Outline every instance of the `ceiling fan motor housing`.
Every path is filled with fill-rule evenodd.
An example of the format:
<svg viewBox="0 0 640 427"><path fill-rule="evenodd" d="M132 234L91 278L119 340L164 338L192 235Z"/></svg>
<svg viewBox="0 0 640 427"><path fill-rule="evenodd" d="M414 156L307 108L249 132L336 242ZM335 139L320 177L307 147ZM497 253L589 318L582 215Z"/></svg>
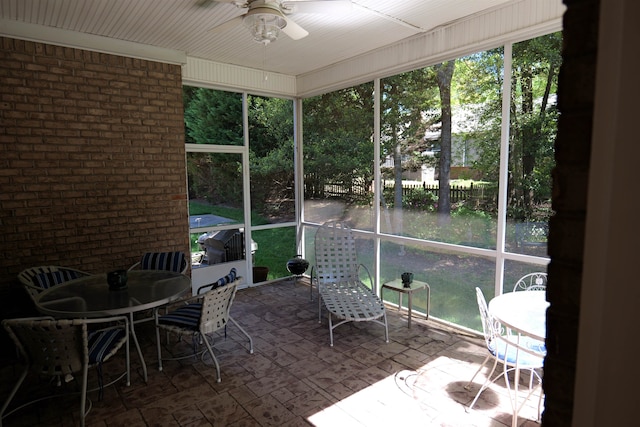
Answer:
<svg viewBox="0 0 640 427"><path fill-rule="evenodd" d="M286 26L287 22L279 8L273 5L267 3L257 6L252 6L246 14L243 21L244 25L250 30L256 41L265 44L275 41L280 36L280 30Z"/></svg>

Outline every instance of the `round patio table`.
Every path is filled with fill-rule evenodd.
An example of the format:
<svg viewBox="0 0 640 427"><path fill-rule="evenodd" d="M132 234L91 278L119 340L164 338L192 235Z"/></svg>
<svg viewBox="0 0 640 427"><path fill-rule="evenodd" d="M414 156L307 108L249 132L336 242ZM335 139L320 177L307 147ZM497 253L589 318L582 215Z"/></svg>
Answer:
<svg viewBox="0 0 640 427"><path fill-rule="evenodd" d="M135 333L133 317L134 313L158 307L177 300L191 290L191 280L187 275L167 271L145 270L133 270L127 272L127 287L119 290L110 290L107 281L107 273L83 277L56 285L38 294L36 298L36 306L41 313L58 318L88 318L121 315L129 315L131 334L140 358L145 382L147 381L147 368Z"/></svg>

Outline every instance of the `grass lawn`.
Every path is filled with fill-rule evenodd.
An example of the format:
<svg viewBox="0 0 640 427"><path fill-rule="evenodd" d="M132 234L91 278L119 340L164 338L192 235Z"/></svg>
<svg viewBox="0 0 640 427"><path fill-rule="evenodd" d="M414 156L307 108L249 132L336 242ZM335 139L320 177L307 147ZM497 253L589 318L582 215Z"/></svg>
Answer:
<svg viewBox="0 0 640 427"><path fill-rule="evenodd" d="M415 246L383 242L381 248L380 284L398 278L403 271L413 272L415 280L428 282L431 288L431 315L479 331L481 326L474 288L480 287L489 301L494 295L495 259L451 252L428 250ZM405 234L421 238L429 236L438 240L452 240L456 243L463 239L469 239L472 246L491 247L495 237L492 230L493 223L485 218L463 217L453 217L446 233L439 229L434 215L405 211ZM254 265L269 267L268 280L286 277L290 275L286 268L287 261L296 255L296 231L294 226L252 232L252 239L259 245L254 257ZM213 214L243 222L242 211L238 209L208 205L190 201L190 215ZM505 271L504 280L506 291L520 276L533 271L544 271L544 267L537 267L521 263L511 262ZM358 239L358 259L373 273L373 245L371 239ZM415 296L413 305L415 310L426 311L426 301L420 291ZM313 265L313 233L307 233L306 257ZM267 224L268 220L252 213L254 224ZM385 298L397 304L397 293L385 293ZM194 240L195 250L199 249Z"/></svg>

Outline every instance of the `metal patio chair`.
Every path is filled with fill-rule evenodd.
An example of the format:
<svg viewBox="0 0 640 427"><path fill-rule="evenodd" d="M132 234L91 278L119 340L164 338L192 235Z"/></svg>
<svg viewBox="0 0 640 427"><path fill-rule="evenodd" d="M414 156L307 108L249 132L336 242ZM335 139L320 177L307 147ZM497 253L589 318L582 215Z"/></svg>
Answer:
<svg viewBox="0 0 640 427"><path fill-rule="evenodd" d="M128 270L138 269L147 270L162 270L171 271L183 274L187 271L188 264L187 259L184 253L180 251L175 251L171 252L148 252L142 255L141 260L132 265Z"/></svg>
<svg viewBox="0 0 640 427"><path fill-rule="evenodd" d="M81 270L65 267L50 265L45 266L37 266L28 268L21 271L18 275L19 280L31 298L35 301L35 297L42 291L51 287L67 281L90 275L90 273Z"/></svg>
<svg viewBox="0 0 640 427"><path fill-rule="evenodd" d="M476 287L476 295L480 313L485 341L488 353L483 362L465 387L469 391L472 382L489 360L493 358L493 365L484 382L476 394L472 402L467 409L471 410L484 390L492 383L504 376L506 387L510 388L509 372L515 372L514 388L519 378L520 370L530 370L529 393L520 405L522 406L537 389L541 387L542 381L541 375L536 371L542 368L546 350L544 343L523 335L511 335L502 332L502 326L489 312L486 300L480 288ZM499 362L503 364L503 372L491 379ZM540 419L542 396L541 392L538 407L538 419ZM516 408L519 402L511 402ZM534 388L534 379L538 382Z"/></svg>
<svg viewBox="0 0 640 427"><path fill-rule="evenodd" d="M0 411L0 427L3 418L27 405L22 405L5 414L7 409L29 373L60 379L80 377L80 425L85 426L85 417L91 408L90 400L87 411L87 393L88 371L90 367L98 368L100 397L102 397L102 364L111 358L120 348L125 347L126 363L126 372L115 380L116 381L126 375L127 386L130 382L129 337L128 319L124 316L116 317L89 319L72 319L58 320L48 317L6 319L2 321L2 325L17 347L24 369Z"/></svg>
<svg viewBox="0 0 640 427"><path fill-rule="evenodd" d="M205 354L209 354L214 363L217 375L217 382L221 381L220 367L217 359L214 354L211 342L211 334L222 329L226 332L226 327L229 322L233 323L249 340L249 353L253 354L253 342L251 337L230 315L231 306L237 290L237 285L242 281L237 275L234 267L228 275L211 284L200 287L197 295L173 305L165 314L161 314L157 308L154 314L156 329L156 336L159 370L163 369L162 360L178 360L190 357L199 356L203 358ZM176 334L180 337L186 335L191 336L194 349L192 353L169 358L163 358L160 339L160 329L167 332ZM204 343L205 349L199 352L197 348ZM211 289L201 294L207 287ZM167 333L167 342L170 337Z"/></svg>
<svg viewBox="0 0 640 427"><path fill-rule="evenodd" d="M531 291L533 290L542 291L546 290L547 278L547 273L541 272L534 272L526 275L520 278L516 283L513 289L513 292L520 291Z"/></svg>

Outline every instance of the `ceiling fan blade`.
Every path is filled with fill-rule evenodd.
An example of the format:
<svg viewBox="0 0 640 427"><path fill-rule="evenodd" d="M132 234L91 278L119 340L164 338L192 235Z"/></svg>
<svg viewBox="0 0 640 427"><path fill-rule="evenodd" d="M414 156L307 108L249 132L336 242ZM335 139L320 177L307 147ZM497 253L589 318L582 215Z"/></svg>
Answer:
<svg viewBox="0 0 640 427"><path fill-rule="evenodd" d="M285 15L282 15L287 24L282 30L287 36L294 40L298 40L306 37L309 33L299 25L290 18Z"/></svg>
<svg viewBox="0 0 640 427"><path fill-rule="evenodd" d="M210 29L207 31L214 33L220 33L228 30L237 26L241 24L244 17L244 14L242 14Z"/></svg>
<svg viewBox="0 0 640 427"><path fill-rule="evenodd" d="M338 13L350 11L352 7L351 0L315 0L295 1L289 0L291 1L283 1L281 4L283 12L288 13Z"/></svg>

